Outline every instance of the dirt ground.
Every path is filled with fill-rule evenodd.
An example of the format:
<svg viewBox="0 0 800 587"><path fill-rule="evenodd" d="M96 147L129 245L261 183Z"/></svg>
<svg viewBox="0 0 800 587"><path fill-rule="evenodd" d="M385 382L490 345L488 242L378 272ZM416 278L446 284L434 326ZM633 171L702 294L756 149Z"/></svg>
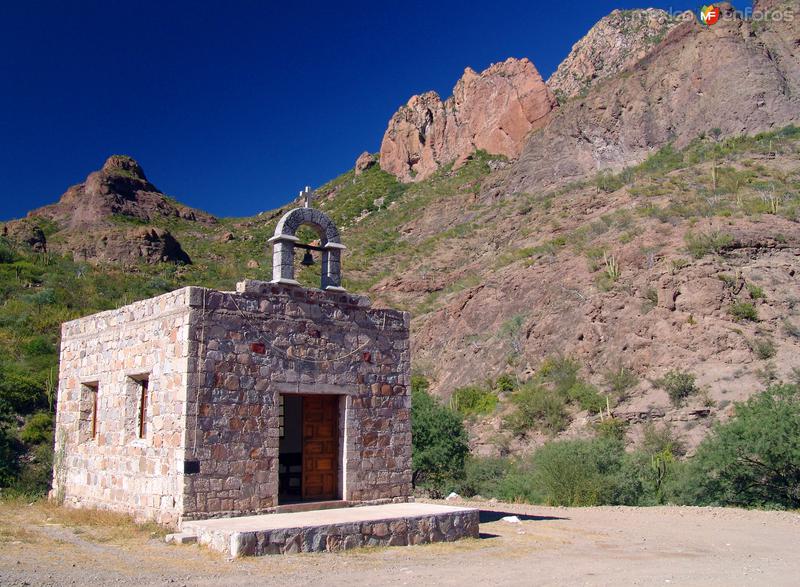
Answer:
<svg viewBox="0 0 800 587"><path fill-rule="evenodd" d="M481 508L481 539L448 544L359 550L338 554L308 554L229 560L196 545L176 546L163 543L163 533L154 527L137 527L114 515L67 512L43 503L0 502L0 585L248 585L256 583L274 585L529 585L771 585L800 585L800 513L685 507L629 508L625 507L553 508L482 502L463 502ZM519 515L521 523L510 523L499 518L511 514Z"/></svg>

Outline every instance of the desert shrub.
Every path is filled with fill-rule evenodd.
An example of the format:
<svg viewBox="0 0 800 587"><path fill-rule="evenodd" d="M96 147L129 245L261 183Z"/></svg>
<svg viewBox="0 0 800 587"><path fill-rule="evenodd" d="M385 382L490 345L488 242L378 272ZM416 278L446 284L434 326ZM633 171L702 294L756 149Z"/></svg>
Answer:
<svg viewBox="0 0 800 587"><path fill-rule="evenodd" d="M0 368L0 401L6 401L13 411L22 414L28 414L39 408L43 408L48 405L43 383L13 367Z"/></svg>
<svg viewBox="0 0 800 587"><path fill-rule="evenodd" d="M648 455L653 455L665 452L669 452L677 457L685 454L685 447L683 443L675 434L668 424L658 426L652 422L647 422L644 427L642 434L641 450Z"/></svg>
<svg viewBox="0 0 800 587"><path fill-rule="evenodd" d="M582 381L577 381L568 391L568 397L579 405L581 409L594 413L600 412L606 408L606 398L600 394L595 386Z"/></svg>
<svg viewBox="0 0 800 587"><path fill-rule="evenodd" d="M531 460L533 472L532 479L533 491L541 495L546 505L569 506L589 506L615 502L614 497L624 457L624 447L621 442L611 439L557 441L546 444L536 451Z"/></svg>
<svg viewBox="0 0 800 587"><path fill-rule="evenodd" d="M615 395L618 400L624 399L629 391L638 384L639 380L636 374L630 369L624 366L620 366L619 368L607 370L604 374L604 382L611 392Z"/></svg>
<svg viewBox="0 0 800 587"><path fill-rule="evenodd" d="M765 299L766 297L764 290L759 286L752 284L747 284L747 288L750 296L753 299Z"/></svg>
<svg viewBox="0 0 800 587"><path fill-rule="evenodd" d="M40 336L35 336L26 343L21 346L26 355L33 356L42 356L55 354L56 351L54 346L46 337Z"/></svg>
<svg viewBox="0 0 800 587"><path fill-rule="evenodd" d="M483 387L477 386L467 386L455 390L450 400L450 408L458 412L463 416L470 416L488 414L492 413L496 408L498 401L497 395L493 391Z"/></svg>
<svg viewBox="0 0 800 587"><path fill-rule="evenodd" d="M720 253L733 242L733 238L727 234L718 232L704 233L699 233L687 232L685 236L685 240L688 252L697 260L708 254L713 253Z"/></svg>
<svg viewBox="0 0 800 587"><path fill-rule="evenodd" d="M736 321L759 321L758 314L756 307L751 302L734 302L729 309L729 313Z"/></svg>
<svg viewBox="0 0 800 587"><path fill-rule="evenodd" d="M673 405L677 407L683 404L689 396L695 394L698 390L695 381L695 375L683 370L677 369L667 373L661 378L655 382L657 386L666 391Z"/></svg>
<svg viewBox="0 0 800 587"><path fill-rule="evenodd" d="M496 381L494 385L495 390L499 392L511 392L517 387L518 383L516 379L509 374L502 374Z"/></svg>
<svg viewBox="0 0 800 587"><path fill-rule="evenodd" d="M49 445L53 440L53 418L51 414L47 412L38 412L30 417L21 430L19 434L19 439L28 444L40 444L45 443Z"/></svg>
<svg viewBox="0 0 800 587"><path fill-rule="evenodd" d="M411 413L412 435L412 479L415 487L424 487L435 494L441 494L445 488L463 475L464 462L468 452L468 439L460 414L444 406L428 392L428 382L423 377L415 376L412 380L412 408Z"/></svg>
<svg viewBox="0 0 800 587"><path fill-rule="evenodd" d="M565 397L568 395L569 390L578 380L578 373L580 369L579 363L570 357L557 356L546 358L539 367L538 375L546 382L552 384L555 392Z"/></svg>
<svg viewBox="0 0 800 587"><path fill-rule="evenodd" d="M18 473L19 467L19 463L18 459L20 450L19 444L14 435L16 423L11 406L0 398L0 487L6 487L13 482Z"/></svg>
<svg viewBox="0 0 800 587"><path fill-rule="evenodd" d="M463 481L458 486L457 491L460 495L471 497L476 495L498 497L503 493L503 485L505 480L510 474L514 466L511 460L504 458L470 456L466 461Z"/></svg>
<svg viewBox="0 0 800 587"><path fill-rule="evenodd" d="M595 184L598 190L608 193L614 192L622 188L626 183L625 179L622 175L618 175L607 172L602 172L595 177Z"/></svg>
<svg viewBox="0 0 800 587"><path fill-rule="evenodd" d="M563 396L543 386L534 383L527 384L515 392L512 399L516 409L505 419L505 424L515 435L521 435L533 428L544 432L553 435L565 429L568 423L566 411L566 402Z"/></svg>
<svg viewBox="0 0 800 587"><path fill-rule="evenodd" d="M0 264L9 264L15 262L15 256L12 249L4 243L0 243Z"/></svg>
<svg viewBox="0 0 800 587"><path fill-rule="evenodd" d="M800 509L800 385L776 385L752 397L746 402L736 404L735 415L728 423L717 425L709 436L699 446L695 457L688 462L685 479L680 487L682 501L691 504Z"/></svg>
<svg viewBox="0 0 800 587"><path fill-rule="evenodd" d="M772 340L763 336L762 338L757 338L751 341L749 345L756 356L761 360L767 360L774 357L776 353L776 348Z"/></svg>
<svg viewBox="0 0 800 587"><path fill-rule="evenodd" d="M787 335L796 338L800 338L800 326L798 326L793 323L788 319L784 319L784 330Z"/></svg>

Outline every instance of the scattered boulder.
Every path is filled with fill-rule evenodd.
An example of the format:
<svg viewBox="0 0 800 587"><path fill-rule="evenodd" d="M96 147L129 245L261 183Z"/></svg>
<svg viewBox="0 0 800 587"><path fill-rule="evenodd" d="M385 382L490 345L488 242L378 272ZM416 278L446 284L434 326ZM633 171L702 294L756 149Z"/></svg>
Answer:
<svg viewBox="0 0 800 587"><path fill-rule="evenodd" d="M376 156L365 151L357 159L355 165L355 175L361 175L363 172L372 167L377 163L377 158Z"/></svg>
<svg viewBox="0 0 800 587"><path fill-rule="evenodd" d="M11 240L29 247L32 251L42 253L47 252L47 240L44 232L41 227L29 221L23 221L7 223L3 228L3 236Z"/></svg>

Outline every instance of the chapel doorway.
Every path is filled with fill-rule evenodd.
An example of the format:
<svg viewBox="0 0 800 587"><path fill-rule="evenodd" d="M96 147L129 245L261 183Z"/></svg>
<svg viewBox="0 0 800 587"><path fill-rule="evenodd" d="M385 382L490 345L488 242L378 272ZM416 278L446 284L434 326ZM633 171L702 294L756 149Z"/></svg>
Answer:
<svg viewBox="0 0 800 587"><path fill-rule="evenodd" d="M339 395L308 395L282 394L280 410L279 504L317 501L336 500L340 498L338 462L340 454Z"/></svg>

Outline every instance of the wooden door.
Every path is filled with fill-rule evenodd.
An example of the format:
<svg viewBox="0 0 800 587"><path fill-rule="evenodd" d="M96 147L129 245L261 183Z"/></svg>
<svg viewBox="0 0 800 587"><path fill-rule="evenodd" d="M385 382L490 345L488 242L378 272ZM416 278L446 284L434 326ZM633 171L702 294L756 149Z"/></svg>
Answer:
<svg viewBox="0 0 800 587"><path fill-rule="evenodd" d="M338 498L338 473L339 443L338 410L339 400L338 396L303 396L303 455L302 478L302 499L314 499L318 500Z"/></svg>

